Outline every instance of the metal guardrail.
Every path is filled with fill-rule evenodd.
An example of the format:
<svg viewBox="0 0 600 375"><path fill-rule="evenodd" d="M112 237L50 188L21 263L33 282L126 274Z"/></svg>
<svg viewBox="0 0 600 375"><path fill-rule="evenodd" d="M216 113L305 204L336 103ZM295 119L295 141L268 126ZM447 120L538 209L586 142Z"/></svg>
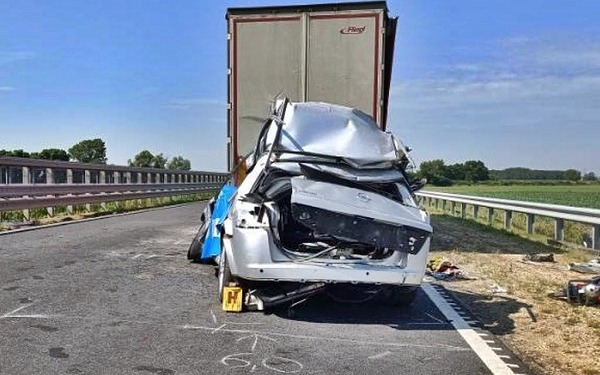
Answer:
<svg viewBox="0 0 600 375"><path fill-rule="evenodd" d="M558 241L564 241L564 222L568 221L586 224L591 226L591 248L600 250L600 210L567 206L501 199L444 193L438 192L422 191L416 193L427 205L439 207L441 204L441 209L445 211L447 202L451 204L451 214L456 215L456 203L461 205L461 216L466 219L466 205L472 205L474 218L479 218L479 208L484 207L488 209L488 223L493 222L494 210L500 210L504 212L504 226L507 230L511 228L513 212L527 214L527 233L532 235L535 231L535 216L541 216L554 219L554 239Z"/></svg>
<svg viewBox="0 0 600 375"><path fill-rule="evenodd" d="M193 171L187 171L105 165L6 157L0 157L0 212L22 210L25 218L29 219L29 209L46 207L49 215L53 215L54 207L67 206L67 211L72 212L74 205L85 205L89 210L90 204L194 194L211 191L216 192L230 176L224 173Z"/></svg>

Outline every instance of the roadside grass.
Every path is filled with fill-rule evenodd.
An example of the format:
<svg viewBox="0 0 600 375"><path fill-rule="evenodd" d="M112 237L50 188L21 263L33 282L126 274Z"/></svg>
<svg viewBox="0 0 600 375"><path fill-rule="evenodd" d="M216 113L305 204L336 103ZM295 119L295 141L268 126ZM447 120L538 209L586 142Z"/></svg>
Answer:
<svg viewBox="0 0 600 375"><path fill-rule="evenodd" d="M425 190L444 192L449 193L473 195L477 196L517 200L591 208L600 208L600 183L578 184L563 184L559 185L541 184L523 184L501 185L476 184L466 185L456 185L448 187L444 187L426 186Z"/></svg>
<svg viewBox="0 0 600 375"><path fill-rule="evenodd" d="M459 300L473 312L487 329L496 335L537 371L553 375L582 375L600 374L600 359L595 350L600 344L600 307L574 305L562 300L549 297L549 293L562 291L569 279L590 279L590 275L579 274L567 269L567 263L587 261L595 257L590 252L564 246L550 247L539 241L524 238L512 233L472 221L467 221L447 215L432 215L432 222L435 230L430 256L447 258L476 280L445 281L440 283L453 292ZM556 262L531 264L521 261L526 253L554 253ZM507 289L508 293L494 294L490 288L494 284Z"/></svg>
<svg viewBox="0 0 600 375"><path fill-rule="evenodd" d="M119 213L135 211L150 208L167 206L210 199L215 194L207 193L192 194L168 197L149 198L145 199L114 202L108 202L104 204L77 205L72 207L71 214L66 207L53 207L53 215L49 217L47 208L34 209L30 210L30 225L42 225L54 223L71 221ZM10 230L22 223L26 222L23 211L0 212L0 231Z"/></svg>

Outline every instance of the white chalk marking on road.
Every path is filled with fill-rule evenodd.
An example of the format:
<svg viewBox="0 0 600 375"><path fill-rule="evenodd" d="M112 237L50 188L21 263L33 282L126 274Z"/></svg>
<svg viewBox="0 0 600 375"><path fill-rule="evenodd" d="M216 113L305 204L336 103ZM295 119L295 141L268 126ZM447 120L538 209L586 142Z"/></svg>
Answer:
<svg viewBox="0 0 600 375"><path fill-rule="evenodd" d="M33 305L34 304L27 304L1 316L0 315L0 319L20 318L41 319L49 319L53 317L51 315L43 314L14 314L16 313Z"/></svg>
<svg viewBox="0 0 600 375"><path fill-rule="evenodd" d="M33 304L29 304L20 307L12 311L1 316L0 318L4 318L9 317L13 314L26 308L31 306Z"/></svg>
<svg viewBox="0 0 600 375"><path fill-rule="evenodd" d="M262 335L255 333L252 335L244 336L237 339L236 342L239 342L245 339L251 338L255 338L251 347L251 351L254 351L258 342L259 338L260 338L272 341L273 342L277 342L276 340L271 338L267 336Z"/></svg>
<svg viewBox="0 0 600 375"><path fill-rule="evenodd" d="M519 365L515 364L508 364L509 367L514 368L519 368Z"/></svg>
<svg viewBox="0 0 600 375"><path fill-rule="evenodd" d="M384 351L386 352L381 353L368 357L368 359L377 359L382 358L391 354L393 353L389 351Z"/></svg>
<svg viewBox="0 0 600 375"><path fill-rule="evenodd" d="M488 333L482 332L478 332L478 335L481 336L488 336Z"/></svg>
<svg viewBox="0 0 600 375"><path fill-rule="evenodd" d="M508 355L499 355L497 356L503 359L510 359L510 356Z"/></svg>
<svg viewBox="0 0 600 375"><path fill-rule="evenodd" d="M183 240L179 240L175 242L174 241L174 245L178 245L183 243L185 241Z"/></svg>
<svg viewBox="0 0 600 375"><path fill-rule="evenodd" d="M446 324L444 323L448 323L446 322L445 322L438 318L428 313L425 313L425 314L438 322Z"/></svg>
<svg viewBox="0 0 600 375"><path fill-rule="evenodd" d="M212 331L212 334L214 334L226 326L226 324L223 324L221 325L217 328Z"/></svg>
<svg viewBox="0 0 600 375"><path fill-rule="evenodd" d="M500 357L484 341L452 307L441 297L439 292L429 283L423 283L422 289L430 299L451 323L462 337L488 368L494 375L514 375L514 373Z"/></svg>
<svg viewBox="0 0 600 375"><path fill-rule="evenodd" d="M130 258L132 259L136 259L142 256L142 254L137 254L132 257Z"/></svg>
<svg viewBox="0 0 600 375"><path fill-rule="evenodd" d="M219 332L231 333L262 334L272 336L306 340L316 340L334 342L345 343L359 345L394 347L404 348L408 347L415 348L438 349L445 349L451 351L470 351L470 349L449 345L439 344L429 345L415 344L400 342L363 341L361 340L338 338L334 338L327 336L313 336L293 334L278 332L259 331L244 329L221 328ZM212 332L216 328L210 327L185 324L187 325L175 326L181 329L192 330L203 330ZM133 323L146 324L157 324L150 322L135 322Z"/></svg>
<svg viewBox="0 0 600 375"><path fill-rule="evenodd" d="M212 309L211 311L210 309L210 311L213 321L214 324L217 324L217 319L215 314Z"/></svg>

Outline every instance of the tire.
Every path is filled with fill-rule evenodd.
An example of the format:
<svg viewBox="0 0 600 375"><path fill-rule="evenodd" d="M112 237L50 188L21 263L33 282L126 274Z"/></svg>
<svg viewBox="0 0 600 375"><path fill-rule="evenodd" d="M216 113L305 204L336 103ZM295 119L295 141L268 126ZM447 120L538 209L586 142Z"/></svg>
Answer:
<svg viewBox="0 0 600 375"><path fill-rule="evenodd" d="M406 307L410 306L413 302L416 296L419 287L410 287L396 286L392 286L385 294L385 300L386 304L398 307Z"/></svg>
<svg viewBox="0 0 600 375"><path fill-rule="evenodd" d="M225 286L229 285L229 283L233 281L233 277L232 277L227 258L225 251L222 251L219 258L218 273L218 290L219 302L222 303L223 301L223 295Z"/></svg>
<svg viewBox="0 0 600 375"><path fill-rule="evenodd" d="M205 240L207 232L207 224L205 220L198 231L189 247L187 255L187 259L196 262L200 262L199 258L202 251L203 244Z"/></svg>
<svg viewBox="0 0 600 375"><path fill-rule="evenodd" d="M197 262L200 255L203 243L202 243L195 237L190 246L188 250L187 257L188 260L193 260L191 261Z"/></svg>

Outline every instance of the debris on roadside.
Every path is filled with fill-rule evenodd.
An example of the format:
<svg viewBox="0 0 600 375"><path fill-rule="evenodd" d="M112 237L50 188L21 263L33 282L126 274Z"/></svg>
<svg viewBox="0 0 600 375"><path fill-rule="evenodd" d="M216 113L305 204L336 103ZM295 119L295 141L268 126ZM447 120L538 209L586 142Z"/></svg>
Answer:
<svg viewBox="0 0 600 375"><path fill-rule="evenodd" d="M600 274L600 259L596 258L597 259L593 259L586 263L568 263L568 269L579 273L594 274Z"/></svg>
<svg viewBox="0 0 600 375"><path fill-rule="evenodd" d="M553 263L555 262L553 253L546 254L542 254L528 253L523 257L523 261L526 262L549 262Z"/></svg>
<svg viewBox="0 0 600 375"><path fill-rule="evenodd" d="M468 276L468 274L464 271L454 264L449 260L442 257L436 257L429 260L426 269L426 274L438 280L442 280L447 281L456 279L467 280L475 280L476 278Z"/></svg>
<svg viewBox="0 0 600 375"><path fill-rule="evenodd" d="M22 221L24 222L16 221L2 221L4 222L0 222L0 227L4 228L7 230L13 230L31 226L35 225L37 223L34 221Z"/></svg>
<svg viewBox="0 0 600 375"><path fill-rule="evenodd" d="M508 291L507 289L496 284L494 284L490 286L490 291L494 294L499 294L508 293Z"/></svg>
<svg viewBox="0 0 600 375"><path fill-rule="evenodd" d="M565 288L560 293L552 293L548 296L565 300L569 302L584 305L600 305L600 275L590 280L569 280Z"/></svg>

